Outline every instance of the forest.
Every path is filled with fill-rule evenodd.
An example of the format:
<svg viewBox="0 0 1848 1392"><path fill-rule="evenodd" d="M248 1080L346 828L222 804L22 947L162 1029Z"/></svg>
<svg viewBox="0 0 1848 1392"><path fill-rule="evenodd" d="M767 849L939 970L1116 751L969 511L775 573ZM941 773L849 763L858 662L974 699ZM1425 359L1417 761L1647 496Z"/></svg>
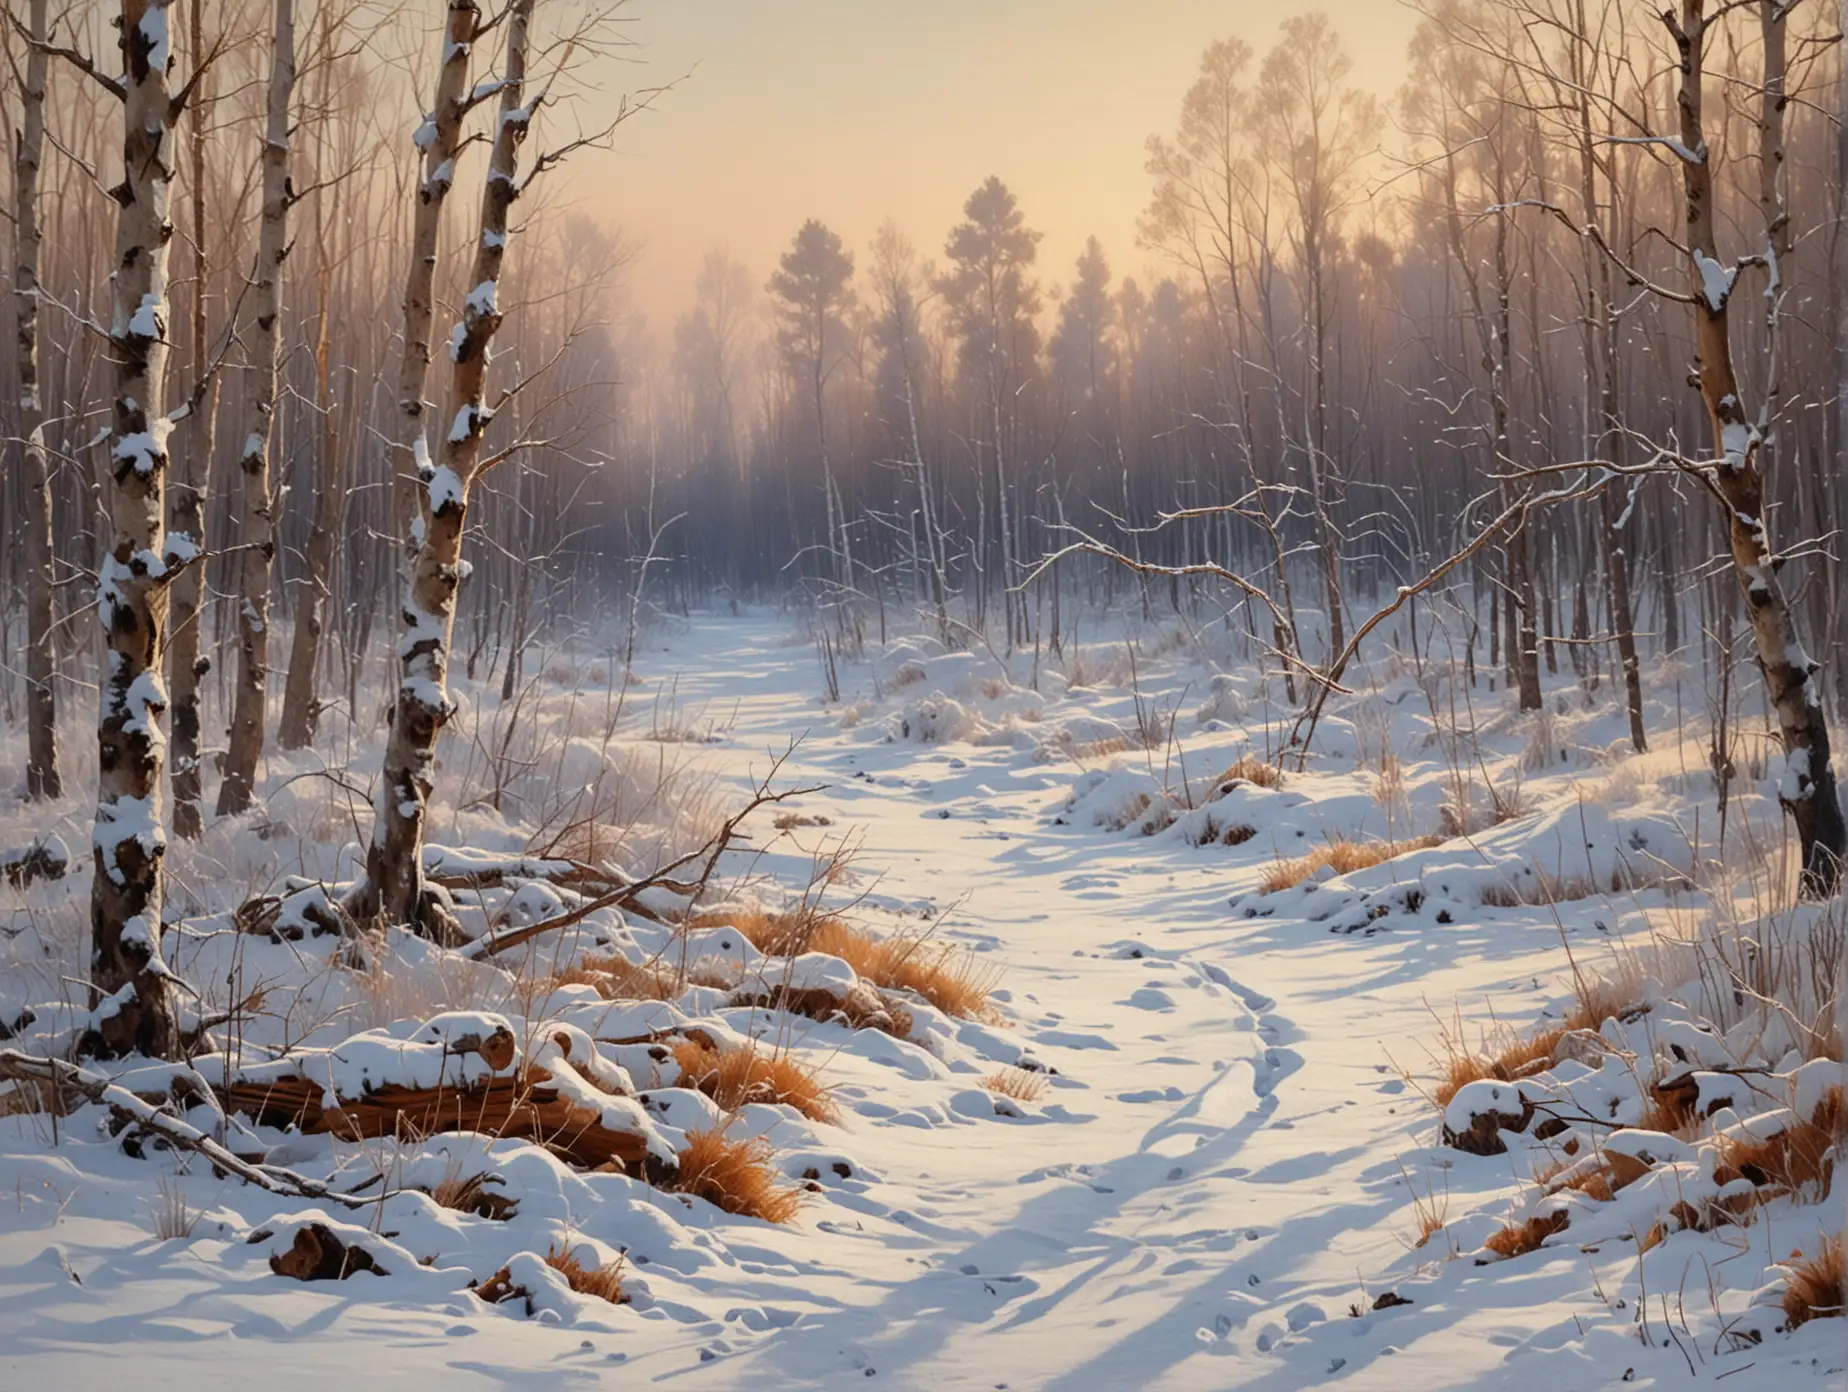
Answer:
<svg viewBox="0 0 1848 1392"><path fill-rule="evenodd" d="M1847 833L1830 738L1848 711L1840 552L1848 439L1848 9L1822 0L1406 0L1413 33L1392 90L1362 80L1343 20L1292 5L1225 4L1143 150L1133 245L1037 220L1029 170L992 169L932 226L887 221L860 243L821 205L753 265L715 231L691 284L666 285L622 208L621 152L670 130L707 80L649 57L662 0L7 0L0 55L9 318L0 371L0 834L0 1169L20 1195L0 1251L23 1296L0 1322L0 1361L54 1386L101 1386L126 1368L66 1306L79 1285L158 1376L259 1377L279 1346L300 1379L367 1364L414 1381L524 1382L566 1358L715 1385L1086 1386L1541 1386L1538 1351L1579 1379L1824 1387L1843 1370L1842 1138L1848 1133ZM1178 1L1121 32L1123 64L1201 16ZM1083 250L1050 265L1048 230Z"/></svg>

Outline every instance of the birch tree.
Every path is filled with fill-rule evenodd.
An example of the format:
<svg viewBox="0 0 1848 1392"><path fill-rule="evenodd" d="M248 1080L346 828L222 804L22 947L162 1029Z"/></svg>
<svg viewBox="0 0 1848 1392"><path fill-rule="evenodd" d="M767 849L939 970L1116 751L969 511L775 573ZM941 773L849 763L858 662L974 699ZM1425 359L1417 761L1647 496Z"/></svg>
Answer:
<svg viewBox="0 0 1848 1392"><path fill-rule="evenodd" d="M1778 296L1777 252L1783 233L1774 200L1764 248L1727 263L1719 246L1713 161L1704 119L1706 41L1716 20L1706 12L1705 0L1680 0L1679 10L1662 13L1677 52L1679 136L1667 142L1680 169L1685 201L1685 244L1692 290L1684 299L1691 305L1699 349L1699 388L1709 419L1717 458L1698 474L1725 508L1731 557L1745 602L1769 698L1776 713L1786 764L1778 795L1800 836L1802 890L1809 897L1827 897L1838 889L1848 835L1831 760L1830 738L1820 692L1813 684L1820 667L1806 654L1778 574L1782 563L1770 543L1761 455L1764 444L1763 424L1749 416L1734 358L1731 307L1743 270L1758 264L1771 276L1770 295ZM1776 65L1766 71L1761 93L1767 127L1774 123L1769 108L1783 101L1784 72ZM1767 3L1767 26L1784 24L1792 5ZM1766 64L1781 65L1782 35L1765 49Z"/></svg>
<svg viewBox="0 0 1848 1392"><path fill-rule="evenodd" d="M92 1046L101 1053L173 1057L179 1044L172 975L162 957L162 866L165 849L162 779L165 736L159 725L167 704L162 667L171 578L195 556L192 539L165 533L168 420L159 413L167 395L170 225L168 217L175 121L183 101L169 89L171 0L122 0L121 41L125 60L123 180L112 193L119 207L111 288L113 311L110 340L114 393L107 507L111 538L98 575L98 608L106 653L98 728L99 794L93 835L92 986L97 1001Z"/></svg>
<svg viewBox="0 0 1848 1392"><path fill-rule="evenodd" d="M489 346L500 324L499 285L509 232L509 210L520 191L518 155L539 101L525 98L530 22L536 0L514 0L509 13L504 72L495 85L500 99L483 196L469 292L450 339L449 427L437 461L426 460L418 473L418 513L411 531L414 546L400 622L399 675L364 878L350 901L350 910L364 920L380 915L446 941L456 935L455 921L423 879L422 849L438 736L457 708L447 691L457 594L465 570L461 550L470 492L483 465L482 439L492 415L485 396Z"/></svg>
<svg viewBox="0 0 1848 1392"><path fill-rule="evenodd" d="M56 731L55 657L53 649L52 505L44 430L45 414L39 378L39 270L42 235L38 217L38 180L44 145L49 33L48 0L30 0L25 65L20 81L22 111L14 159L16 266L14 290L17 342L17 390L26 510L28 797L51 799L61 796L63 788Z"/></svg>
<svg viewBox="0 0 1848 1392"><path fill-rule="evenodd" d="M469 64L481 17L476 0L447 0L446 24L434 102L413 139L423 154L424 177L417 193L403 305L404 330L397 379L397 419L391 458L394 527L410 558L417 551L414 527L422 506L418 495L422 473L429 460L426 419L438 243L444 205L453 184L465 117L474 104L492 92L471 93L468 87Z"/></svg>
<svg viewBox="0 0 1848 1392"><path fill-rule="evenodd" d="M191 565L172 584L170 639L167 663L171 698L173 827L177 835L195 840L203 833L200 687L210 668L201 644L205 567ZM207 247L213 239L206 198L209 145L209 104L202 90L195 95L187 123L192 295L187 318L189 368L196 378L206 374L209 354L208 304L211 268ZM182 433L169 505L169 521L175 532L197 539L206 537L206 502L216 438L218 390L215 374ZM205 44L203 0L190 0L188 34L202 64Z"/></svg>
<svg viewBox="0 0 1848 1392"><path fill-rule="evenodd" d="M295 80L294 0L275 0L271 66L262 161L262 212L252 297L253 323L249 347L253 363L247 406L247 432L240 451L239 583L238 606L239 659L230 736L216 812L223 817L249 808L264 738L269 662L269 608L274 537L269 459L277 385L283 267L288 252L288 214L295 195L290 178L291 103Z"/></svg>

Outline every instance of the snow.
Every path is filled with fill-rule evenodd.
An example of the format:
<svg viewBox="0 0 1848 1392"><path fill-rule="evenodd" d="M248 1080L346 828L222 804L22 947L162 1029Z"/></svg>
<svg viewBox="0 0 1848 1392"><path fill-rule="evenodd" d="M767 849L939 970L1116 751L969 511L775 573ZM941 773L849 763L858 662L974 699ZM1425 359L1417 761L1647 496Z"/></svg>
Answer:
<svg viewBox="0 0 1848 1392"><path fill-rule="evenodd" d="M1710 310L1716 314L1724 310L1738 276L1738 267L1724 267L1716 260L1696 247L1692 253L1701 282L1703 295Z"/></svg>
<svg viewBox="0 0 1848 1392"><path fill-rule="evenodd" d="M192 1066L199 1079L305 1077L334 1097L389 1084L487 1078L494 1066L455 1045L506 1029L531 1067L606 1125L643 1134L660 1158L715 1120L772 1143L780 1171L815 1188L788 1226L735 1218L623 1174L574 1169L538 1145L463 1133L356 1142L190 1112L201 1130L378 1202L357 1214L261 1192L151 1146L131 1157L88 1107L67 1118L0 1116L0 1186L17 1197L0 1232L0 1346L19 1385L88 1387L120 1379L131 1348L138 1386L346 1379L466 1388L546 1378L708 1386L1582 1388L1691 1385L1686 1359L1731 1389L1821 1392L1842 1360L1839 1321L1779 1331L1772 1260L1809 1245L1838 1208L1779 1198L1748 1229L1674 1230L1645 1252L1637 1240L1676 1205L1743 1193L1715 1164L1720 1145L1786 1132L1848 1078L1840 1063L1805 1060L1790 1021L1703 1018L1654 985L1533 1074L1468 1083L1443 1110L1429 1102L1440 1026L1454 1018L1466 1049L1498 1030L1564 1024L1576 969L1678 950L1663 929L1706 930L1733 908L1700 888L1718 858L1702 730L1676 736L1676 672L1650 670L1651 755L1629 759L1615 691L1550 681L1545 719L1518 716L1501 694L1396 670L1388 658L1332 708L1307 766L1273 788L1221 776L1240 757L1267 755L1278 691L1145 634L1141 702L1179 732L1178 750L1153 740L1108 640L1039 671L910 639L842 669L845 703L818 708L813 651L785 618L696 614L688 627L649 630L637 676L735 715L687 756L731 799L797 734L785 780L827 786L778 809L812 819L778 832L766 816L721 873L725 892L799 897L816 861L845 833L865 843L850 878L817 892L887 935L930 932L997 969L994 1020L958 1020L920 1001L904 1038L732 1003L753 982L843 993L861 984L849 962L827 953L767 957L721 912L684 934L612 906L503 954L505 972L394 931L352 972L342 936L312 931L354 871L350 824L313 836L328 749L272 755L267 840L231 823L170 851L187 919L164 934L168 964L219 1009L235 971L271 997ZM650 766L661 748L626 725L609 744L575 726L610 635L592 634L566 678L535 678L531 764L495 809L464 784L465 741L445 743L426 869L528 881L455 891L457 916L475 937L543 922L584 903L532 830L545 804ZM725 1117L650 1034L697 1028L723 1047L760 1041L822 1071L843 1113L838 1126L756 1102ZM88 1012L64 1005L53 922L84 940L88 886L77 876L20 891L0 1021L31 1003L47 1036ZM1265 875L1334 835L1405 837L1449 817L1467 832L1384 863L1262 895ZM589 984L535 989L560 967L614 957L633 966L681 964L700 983L675 1000L606 1000ZM385 1273L301 1286L268 1265L311 1222L367 1252ZM1645 1123L1649 1069L1686 1074L1720 1138L1690 1140ZM541 1258L553 1246L597 1267L623 1260L629 1307L577 1295ZM1570 1221L1538 1251L1482 1266L1484 1238L1511 1220L1556 1213ZM228 894L286 883L277 939L227 930ZM441 1207L428 1191L473 1174L519 1206L506 1222ZM1620 1161L1638 1175L1607 1202L1530 1178L1563 1157L1560 1181ZM1528 1129L1497 1128L1507 1153L1481 1157L1442 1145L1441 1130L1534 1111ZM1735 784L1734 822L1776 828L1777 767ZM0 811L6 841L80 819L79 796L48 809ZM153 829L148 808L119 803L95 831L103 853ZM1010 1066L1044 1082L1036 1101L1000 1099L980 1084ZM490 1308L468 1289L504 1267L528 1299ZM189 1203L190 1232L155 1233L163 1186ZM1484 774L1520 782L1521 809L1497 821ZM1534 1134L1549 1116L1587 1140L1571 1158ZM1415 1202L1443 1205L1444 1225L1416 1247ZM125 1077L158 1096L180 1073L162 1064ZM379 734L365 730L353 769L375 769ZM1441 716L1470 695L1468 731ZM627 839L608 858L648 859Z"/></svg>
<svg viewBox="0 0 1848 1392"><path fill-rule="evenodd" d="M466 494L462 481L453 469L444 463L431 470L427 485L431 514L438 514L450 508L460 508L465 501Z"/></svg>
<svg viewBox="0 0 1848 1392"><path fill-rule="evenodd" d="M495 279L487 279L475 286L465 298L465 308L471 313L477 316L493 315L496 311L498 283Z"/></svg>
<svg viewBox="0 0 1848 1392"><path fill-rule="evenodd" d="M168 21L167 5L157 1L146 6L139 24L139 29L148 49L148 61L151 71L163 72L169 67L171 59L170 36Z"/></svg>
<svg viewBox="0 0 1848 1392"><path fill-rule="evenodd" d="M164 337L164 327L162 316L164 306L160 295L150 293L144 295L127 323L127 333L132 336L158 341Z"/></svg>

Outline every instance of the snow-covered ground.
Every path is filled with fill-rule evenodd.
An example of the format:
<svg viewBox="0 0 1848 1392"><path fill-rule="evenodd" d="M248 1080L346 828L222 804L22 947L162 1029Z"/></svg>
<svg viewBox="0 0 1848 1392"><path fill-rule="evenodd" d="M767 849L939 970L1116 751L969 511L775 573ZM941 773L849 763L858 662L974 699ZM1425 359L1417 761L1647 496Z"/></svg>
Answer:
<svg viewBox="0 0 1848 1392"><path fill-rule="evenodd" d="M760 818L729 870L799 892L846 835L858 848L826 895L884 933L924 924L995 963L994 1021L957 1020L920 1005L910 1040L797 1018L772 1028L833 1086L839 1125L750 1106L736 1124L771 1141L783 1172L816 1186L792 1224L738 1219L618 1174L577 1173L524 1142L283 1140L270 1158L355 1186L371 1173L402 1189L487 1166L522 1207L509 1223L457 1214L409 1192L350 1215L388 1274L302 1284L270 1272L306 1201L274 1198L158 1151L134 1159L96 1129L99 1111L0 1118L0 1387L319 1385L354 1375L407 1387L662 1382L695 1387L1585 1389L1619 1385L1797 1389L1840 1384L1848 1320L1776 1330L1772 1264L1839 1226L1841 1203L1774 1202L1745 1227L1673 1233L1639 1257L1640 1233L1579 1221L1544 1248L1504 1261L1480 1261L1484 1238L1532 1204L1537 1153L1522 1137L1490 1157L1445 1147L1431 1090L1442 1038L1557 1018L1572 1003L1574 970L1605 974L1653 953L1656 932L1722 905L1701 690L1671 669L1651 674L1653 754L1622 758L1624 725L1608 683L1594 699L1559 677L1545 719L1516 719L1501 693L1441 691L1388 661L1324 723L1308 770L1275 789L1216 781L1281 715L1249 679L1207 674L1190 644L1145 642L1131 691L1121 646L1100 643L1029 690L1030 663L901 643L842 668L844 706L823 706L816 654L787 620L706 617L651 637L638 674L708 738L672 747L720 782L706 794L729 806L786 750L780 786L826 785ZM172 954L202 984L257 958L318 1040L457 1007L514 1013L518 996L400 946L400 987L327 965L329 945L263 943L202 931ZM339 819L306 837L302 766L276 762L269 815L288 802L297 825L258 839L256 821L216 830L205 851L231 886L200 905L219 909L290 874L338 874ZM555 1242L625 1264L635 1302L623 1308L542 1286L528 1311L479 1302L467 1285ZM70 935L85 878L10 892L13 963L3 1014L51 989L25 959ZM608 1039L683 1011L746 1035L768 1026L715 991L678 1007L606 1005L582 993L526 1008ZM1268 873L1335 836L1402 839L1467 833L1380 866L1259 896ZM1732 842L1778 837L1771 769L1734 787ZM521 850L532 828L478 806L438 828L492 852ZM1022 1061L1048 1078L1035 1101L998 1103L983 1078ZM689 1129L690 1094L670 1089L656 1117L665 1137ZM651 925L616 923L606 934L652 953ZM74 847L87 844L80 798L56 827ZM161 1237L181 1197L195 1217L189 1236ZM18 812L7 832L45 831L43 813ZM1480 752L1457 756L1457 731L1478 733Z"/></svg>

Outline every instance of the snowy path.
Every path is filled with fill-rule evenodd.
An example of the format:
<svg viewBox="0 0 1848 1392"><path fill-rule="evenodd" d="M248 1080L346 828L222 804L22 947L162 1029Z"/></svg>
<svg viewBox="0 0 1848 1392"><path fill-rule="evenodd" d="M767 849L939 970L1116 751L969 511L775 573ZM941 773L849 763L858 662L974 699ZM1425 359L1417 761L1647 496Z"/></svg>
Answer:
<svg viewBox="0 0 1848 1392"><path fill-rule="evenodd" d="M1491 1018L1524 1026L1569 993L1561 933L1590 961L1622 926L1601 898L1581 900L1564 919L1527 908L1346 935L1287 912L1245 917L1228 908L1274 861L1380 813L1348 751L1300 783L1291 821L1235 847L1066 824L1055 816L1080 773L1071 763L1036 759L1033 736L1005 746L886 740L890 700L853 728L816 700L822 681L809 643L780 621L710 618L651 642L639 665L662 724L721 726L721 740L678 749L721 781L726 805L796 739L780 784L826 784L794 809L830 822L772 839L758 827L759 868L799 889L824 843L857 838L856 882L835 887L830 905L863 894L873 927L928 907L946 939L985 953L1000 969L1000 1026L963 1025L942 1058L875 1032L816 1026L795 1041L834 1089L844 1124L784 1156L794 1167L831 1153L851 1160L791 1225L770 1229L652 1189L553 1209L567 1231L622 1247L646 1300L574 1322L481 1305L464 1284L507 1258L497 1231L451 1247L431 1281L279 1283L244 1239L261 1207L248 1189L195 1172L186 1181L203 1221L187 1241L150 1237L151 1167L108 1144L49 1149L50 1136L17 1137L0 1238L0 1387L183 1389L201 1384L320 1387L362 1371L392 1386L462 1388L630 1385L942 1389L1353 1389L1682 1387L1724 1372L1728 1392L1829 1386L1821 1336L1725 1357L1664 1341L1668 1295L1694 1309L1707 1296L1702 1261L1727 1259L1721 1240L1659 1255L1644 1322L1634 1241L1568 1241L1491 1267L1472 1260L1526 1174L1515 1155L1484 1160L1436 1147L1436 1115L1396 1066L1428 1076L1439 1019L1470 1037ZM1002 1118L976 1083L1026 1050L1058 1074L1026 1117ZM1136 719L1127 693L1102 686L1047 701L1037 730ZM1815 1208L1753 1228L1754 1263L1813 1238ZM1245 735L1198 722L1191 756L1221 768ZM1415 1197L1447 1212L1450 1235L1414 1250ZM1177 706L1188 677L1142 671Z"/></svg>
<svg viewBox="0 0 1848 1392"><path fill-rule="evenodd" d="M830 1385L855 1368L903 1386L1186 1387L1302 1387L1338 1371L1350 1386L1403 1386L1404 1363L1379 1358L1431 1331L1447 1346L1444 1367L1459 1385L1482 1386L1529 1330L1499 1327L1492 1299L1467 1366L1455 1360L1456 1314L1433 1320L1410 1308L1351 1322L1346 1305L1362 1298L1361 1278L1405 1261L1392 1220L1409 1206L1398 1158L1430 1138L1430 1112L1389 1067L1379 1041L1411 1065L1432 1028L1424 1000L1448 999L1447 974L1461 972L1480 994L1486 940L1333 939L1313 928L1231 922L1226 898L1252 886L1271 857L1268 848L1183 848L1052 825L1049 810L1072 782L1072 768L1037 764L1015 749L875 743L865 731L838 733L813 701L813 655L778 632L724 625L680 639L651 662L676 661L683 708L710 697L714 715L736 716L727 743L738 774L815 723L785 773L831 786L807 804L862 832L881 902L965 902L955 935L1004 959L1010 1025L1066 1082L1047 1097L1050 1124L900 1129L883 1103L849 1103L853 1148L882 1171L881 1195L910 1194L904 1209L866 1217L831 1279L815 1273L809 1293L839 1307L703 1371L712 1385L811 1379ZM1291 1332L1311 1334L1266 1357Z"/></svg>

